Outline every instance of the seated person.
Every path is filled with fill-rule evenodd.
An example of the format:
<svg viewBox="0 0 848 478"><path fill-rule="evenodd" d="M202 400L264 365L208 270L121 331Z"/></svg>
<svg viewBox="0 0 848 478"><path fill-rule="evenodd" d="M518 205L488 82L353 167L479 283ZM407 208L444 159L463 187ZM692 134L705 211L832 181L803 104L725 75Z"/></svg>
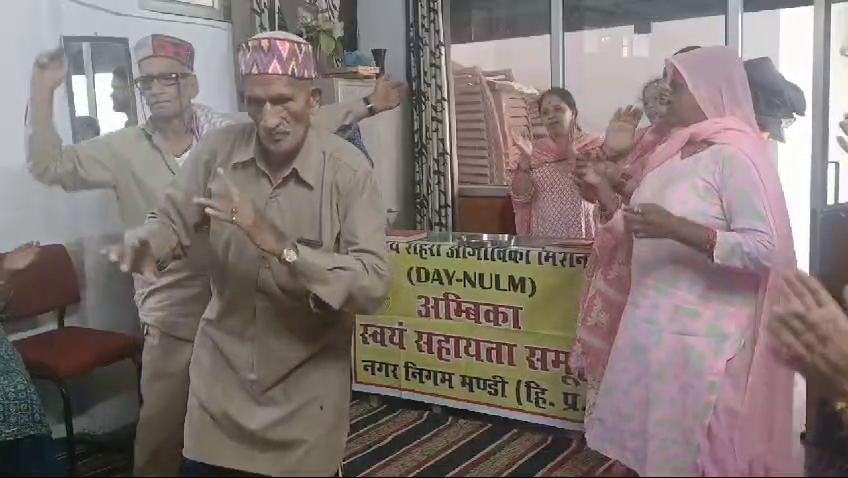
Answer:
<svg viewBox="0 0 848 478"><path fill-rule="evenodd" d="M36 477L55 476L67 476L58 463L47 419L41 403L28 374L19 355L0 327L0 476ZM14 275L29 266L38 253L38 244L31 243L23 245L12 251L3 255L0 261L0 321L4 318L12 294L11 283Z"/></svg>

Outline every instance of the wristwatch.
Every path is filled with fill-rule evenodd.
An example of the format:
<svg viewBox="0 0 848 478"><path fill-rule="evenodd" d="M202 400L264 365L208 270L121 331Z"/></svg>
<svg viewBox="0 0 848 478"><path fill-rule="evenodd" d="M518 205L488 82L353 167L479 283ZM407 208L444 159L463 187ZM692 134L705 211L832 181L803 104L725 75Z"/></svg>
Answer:
<svg viewBox="0 0 848 478"><path fill-rule="evenodd" d="M292 264L298 259L299 255L296 244L290 247L285 247L277 258L281 263Z"/></svg>
<svg viewBox="0 0 848 478"><path fill-rule="evenodd" d="M369 97L367 97L369 96L363 97L363 102L365 105L368 112L369 116L374 116L375 114L375 110L373 105Z"/></svg>

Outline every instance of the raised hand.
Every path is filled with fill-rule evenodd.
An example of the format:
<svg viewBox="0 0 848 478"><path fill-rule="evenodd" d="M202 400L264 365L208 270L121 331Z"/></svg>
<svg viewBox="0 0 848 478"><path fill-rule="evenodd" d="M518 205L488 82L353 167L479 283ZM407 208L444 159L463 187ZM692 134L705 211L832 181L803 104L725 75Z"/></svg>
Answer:
<svg viewBox="0 0 848 478"><path fill-rule="evenodd" d="M606 175L607 161L602 160L600 151L594 150L588 153L578 156L572 174L573 179L579 184L596 188L607 181Z"/></svg>
<svg viewBox="0 0 848 478"><path fill-rule="evenodd" d="M120 244L107 247L103 252L111 262L118 264L122 272L137 274L141 274L149 279L154 279L158 271L155 259L153 257L150 245L148 241L143 239L128 239Z"/></svg>
<svg viewBox="0 0 848 478"><path fill-rule="evenodd" d="M392 80L384 76L380 76L376 81L374 90L369 97L369 99L375 114L391 110L399 106L401 102L403 94L406 89L406 84L401 81Z"/></svg>
<svg viewBox="0 0 848 478"><path fill-rule="evenodd" d="M584 201L594 203L598 201L598 188L603 184L603 179L597 174L596 165L589 159L582 157L578 157L570 175L578 189L579 194Z"/></svg>
<svg viewBox="0 0 848 478"><path fill-rule="evenodd" d="M632 149L636 142L636 131L642 117L643 113L641 109L633 106L629 106L617 109L609 123L604 140L604 151L611 157L617 157L626 154Z"/></svg>
<svg viewBox="0 0 848 478"><path fill-rule="evenodd" d="M244 232L254 245L267 252L273 251L280 241L280 233L263 215L258 212L249 196L244 196L235 184L222 168L218 168L217 172L225 183L227 190L227 195L222 198L215 198L197 197L193 199L193 203L204 207L204 211L210 218L220 221L230 223L240 228Z"/></svg>
<svg viewBox="0 0 848 478"><path fill-rule="evenodd" d="M31 81L33 89L37 89L40 91L47 91L51 92L64 83L67 72L67 65L62 47L39 54L36 58L33 68Z"/></svg>
<svg viewBox="0 0 848 478"><path fill-rule="evenodd" d="M5 273L15 273L25 269L32 263L38 254L40 249L40 244L37 242L31 242L19 246L15 249L3 256L2 263L2 268Z"/></svg>
<svg viewBox="0 0 848 478"><path fill-rule="evenodd" d="M848 400L848 318L837 302L818 281L800 270L784 276L784 288L780 305L774 309L772 318L768 323L769 332L776 345L776 352L789 366L804 375L806 379L820 387L834 400ZM848 288L842 294L848 297Z"/></svg>
<svg viewBox="0 0 848 478"><path fill-rule="evenodd" d="M513 141L521 154L524 158L520 159L528 158L532 157L533 151L533 147L532 142L525 131L523 129L513 129L511 132L511 136Z"/></svg>

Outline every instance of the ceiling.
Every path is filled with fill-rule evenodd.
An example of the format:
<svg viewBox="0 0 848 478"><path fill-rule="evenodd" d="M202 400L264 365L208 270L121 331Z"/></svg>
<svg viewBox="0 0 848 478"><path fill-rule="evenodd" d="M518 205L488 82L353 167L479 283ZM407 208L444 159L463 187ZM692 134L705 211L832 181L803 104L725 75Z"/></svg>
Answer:
<svg viewBox="0 0 848 478"><path fill-rule="evenodd" d="M450 0L451 42L464 43L547 34L550 30L550 0ZM727 0L564 0L564 30L568 32L630 25L649 30L651 23L678 20L689 18L722 15L726 12ZM745 11L750 12L812 5L814 0L745 0ZM832 0L836 3L848 0Z"/></svg>

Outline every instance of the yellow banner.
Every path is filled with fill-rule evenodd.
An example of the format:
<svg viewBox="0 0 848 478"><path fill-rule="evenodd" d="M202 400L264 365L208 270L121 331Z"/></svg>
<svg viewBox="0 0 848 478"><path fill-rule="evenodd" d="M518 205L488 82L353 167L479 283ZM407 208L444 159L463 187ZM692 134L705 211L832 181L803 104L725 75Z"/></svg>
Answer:
<svg viewBox="0 0 848 478"><path fill-rule="evenodd" d="M574 339L583 273L589 254L589 246L577 246L573 249L553 251L522 249L470 248L446 244L389 242L392 279L390 294L377 316L358 316L354 339L354 389L392 395L574 429L582 420L585 396L581 381L568 366L569 351Z"/></svg>

